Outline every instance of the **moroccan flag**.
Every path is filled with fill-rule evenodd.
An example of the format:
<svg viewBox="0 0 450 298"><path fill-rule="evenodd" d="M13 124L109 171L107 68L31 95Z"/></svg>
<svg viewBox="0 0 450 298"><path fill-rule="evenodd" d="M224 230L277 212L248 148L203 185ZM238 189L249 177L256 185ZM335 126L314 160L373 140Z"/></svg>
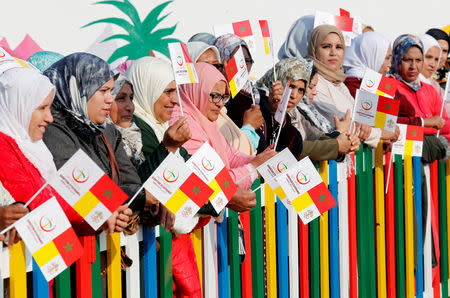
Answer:
<svg viewBox="0 0 450 298"><path fill-rule="evenodd" d="M255 40L251 25L249 20L245 20L237 22L225 24L218 24L213 26L214 33L216 37L229 33L234 34L238 36L244 40L247 44L250 51L253 52L256 50Z"/></svg>
<svg viewBox="0 0 450 298"><path fill-rule="evenodd" d="M336 205L335 201L322 179L309 158L310 157L306 157L300 161L288 170L279 175L276 179L285 192L292 205L305 225Z"/></svg>
<svg viewBox="0 0 450 298"><path fill-rule="evenodd" d="M249 20L245 20L243 21L232 23L234 34L242 38L253 35L252 29Z"/></svg>
<svg viewBox="0 0 450 298"><path fill-rule="evenodd" d="M421 157L422 155L423 144L424 128L419 126L406 125L402 124L398 124L400 130L400 134L399 138L397 142L393 143L392 152L394 154L398 154L406 156L417 156Z"/></svg>
<svg viewBox="0 0 450 298"><path fill-rule="evenodd" d="M237 186L231 177L221 158L216 152L208 143L204 143L190 158L186 163L186 166L202 179L207 184L212 188L213 192L209 197L209 200L216 211L218 213L226 206L229 200L233 197L237 190Z"/></svg>
<svg viewBox="0 0 450 298"><path fill-rule="evenodd" d="M268 56L271 53L272 49L272 42L271 38L272 38L270 33L268 21L266 20L259 20L259 24L261 29L265 50L265 52Z"/></svg>
<svg viewBox="0 0 450 298"><path fill-rule="evenodd" d="M197 83L199 80L192 60L190 56L187 48L185 44L181 43L169 43L168 46L176 83L178 84L182 84Z"/></svg>
<svg viewBox="0 0 450 298"><path fill-rule="evenodd" d="M398 100L385 97L366 91L362 89L358 89L356 93L352 119L357 122L391 131L395 131L400 102Z"/></svg>
<svg viewBox="0 0 450 298"><path fill-rule="evenodd" d="M352 32L353 30L353 18L348 17L344 16L334 16L334 25L340 29L342 31Z"/></svg>
<svg viewBox="0 0 450 298"><path fill-rule="evenodd" d="M241 47L230 60L225 67L227 78L229 84L232 97L235 97L248 81L248 74L244 56Z"/></svg>
<svg viewBox="0 0 450 298"><path fill-rule="evenodd" d="M350 12L341 8L339 9L340 11L340 16L346 17L350 17Z"/></svg>
<svg viewBox="0 0 450 298"><path fill-rule="evenodd" d="M58 170L56 175L51 179L48 182L80 216L84 218L91 226L96 231L128 197L89 157L85 152L80 149Z"/></svg>
<svg viewBox="0 0 450 298"><path fill-rule="evenodd" d="M15 227L19 233L47 281L51 280L81 257L83 249L69 221L57 201L55 197L54 196L15 223Z"/></svg>
<svg viewBox="0 0 450 298"><path fill-rule="evenodd" d="M189 169L181 158L171 153L170 153L148 179L144 184L145 189L155 197L168 209L177 216L188 217L192 217L204 204L212 194L213 190L194 173Z"/></svg>
<svg viewBox="0 0 450 298"><path fill-rule="evenodd" d="M398 86L398 82L396 79L384 76L377 72L368 68L367 67L360 86L360 88L366 91L379 95L386 97L394 98Z"/></svg>

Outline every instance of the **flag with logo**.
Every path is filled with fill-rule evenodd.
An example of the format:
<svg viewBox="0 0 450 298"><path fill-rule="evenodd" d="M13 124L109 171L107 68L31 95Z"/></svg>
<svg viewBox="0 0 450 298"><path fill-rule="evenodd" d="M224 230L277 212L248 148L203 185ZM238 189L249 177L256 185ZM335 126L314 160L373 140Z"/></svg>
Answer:
<svg viewBox="0 0 450 298"><path fill-rule="evenodd" d="M318 26L326 24L333 25L340 29L342 32L346 45L349 46L351 45L351 42L355 35L353 31L353 23L354 19L348 16L344 15L335 16L333 14L321 11L316 11L315 15L314 24L314 28Z"/></svg>
<svg viewBox="0 0 450 298"><path fill-rule="evenodd" d="M290 82L292 81L288 81L285 88L283 93L281 102L279 104L275 113L274 119L281 125L284 120L284 119L289 101L292 89L290 87Z"/></svg>
<svg viewBox="0 0 450 298"><path fill-rule="evenodd" d="M174 72L175 80L178 85L183 84L198 83L199 81L193 62L190 56L187 48L185 44L181 43L169 43L168 45L170 56L171 61Z"/></svg>
<svg viewBox="0 0 450 298"><path fill-rule="evenodd" d="M277 177L276 179L285 192L289 200L304 224L308 223L316 218L336 205L336 202L314 166L308 156L300 161Z"/></svg>
<svg viewBox="0 0 450 298"><path fill-rule="evenodd" d="M398 82L396 79L384 76L381 74L371 69L366 68L366 70L360 86L360 89L379 95L390 98L394 98L398 86Z"/></svg>
<svg viewBox="0 0 450 298"><path fill-rule="evenodd" d="M226 206L228 202L237 191L237 187L220 157L216 152L208 143L204 143L190 158L186 163L186 166L191 170L207 184L209 185L214 192L209 198L209 200L218 214Z"/></svg>
<svg viewBox="0 0 450 298"><path fill-rule="evenodd" d="M226 74L229 84L232 97L235 97L248 81L249 77L247 70L245 59L243 53L241 46L234 55L229 61L225 67Z"/></svg>
<svg viewBox="0 0 450 298"><path fill-rule="evenodd" d="M15 227L40 269L47 281L51 280L80 258L83 252L83 249L79 240L64 212L54 196L28 214L15 223Z"/></svg>
<svg viewBox="0 0 450 298"><path fill-rule="evenodd" d="M271 53L273 50L272 38L269 27L269 22L266 20L259 20L259 23L261 30L264 44L265 52L267 55L271 54Z"/></svg>
<svg viewBox="0 0 450 298"><path fill-rule="evenodd" d="M176 216L191 217L196 214L199 209L206 203L214 191L194 173L189 169L181 158L171 153L170 153L147 180L144 184L145 189L149 192Z"/></svg>
<svg viewBox="0 0 450 298"><path fill-rule="evenodd" d="M399 110L400 102L395 99L385 97L359 89L358 89L356 93L354 109L353 110L353 121L394 132L397 120Z"/></svg>
<svg viewBox="0 0 450 298"><path fill-rule="evenodd" d="M257 170L264 179L265 181L275 193L284 204L286 200L286 194L280 185L275 178L282 173L297 163L297 160L288 148L286 148L259 166Z"/></svg>
<svg viewBox="0 0 450 298"><path fill-rule="evenodd" d="M423 142L424 132L424 128L419 126L408 125L402 124L398 124L400 131L399 139L392 145L392 154L398 154L404 156L415 156L422 157Z"/></svg>
<svg viewBox="0 0 450 298"><path fill-rule="evenodd" d="M235 22L233 23L214 25L213 28L215 36L218 37L225 34L230 33L234 34L238 36L244 40L247 44L251 52L255 52L256 48L255 40L251 25L249 20L245 20L243 21Z"/></svg>
<svg viewBox="0 0 450 298"><path fill-rule="evenodd" d="M128 197L100 168L83 150L79 149L58 171L56 175L51 179L48 182L75 211L96 231Z"/></svg>

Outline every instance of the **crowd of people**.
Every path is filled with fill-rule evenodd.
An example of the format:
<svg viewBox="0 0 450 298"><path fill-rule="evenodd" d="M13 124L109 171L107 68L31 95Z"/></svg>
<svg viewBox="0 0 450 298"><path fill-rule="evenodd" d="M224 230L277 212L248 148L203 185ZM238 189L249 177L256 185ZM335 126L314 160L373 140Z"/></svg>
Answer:
<svg viewBox="0 0 450 298"><path fill-rule="evenodd" d="M54 52L38 52L28 59L37 69L15 68L0 74L0 193L0 230L7 227L54 195L79 236L96 234L77 212L48 185L27 208L23 205L80 147L130 198L140 189L142 184L171 152L187 160L207 141L218 154L239 188L226 207L237 212L247 211L256 205L255 194L249 189L259 173L254 169L287 147L297 159L309 156L312 161L332 160L343 161L345 157L357 151L362 143L375 149L382 140L386 153L399 136L399 127L393 132L359 123L351 125L356 93L367 68L396 79L399 83L395 99L400 102L398 123L423 126L425 130L423 161L430 162L447 157L450 137L449 109L441 112L450 39L449 35L440 29L431 29L422 35L403 34L392 42L371 28L353 40L351 46L347 47L342 33L336 26L324 25L313 28L314 16L304 16L294 23L278 53L279 62L254 83L250 81L232 99L225 71L228 62L238 50L242 49L248 73L255 62L245 41L232 33L217 37L207 33L197 33L186 43L199 79L198 83L180 85L177 93L172 67L169 60L150 56L127 62L112 70L103 59L87 53L74 53L64 57ZM140 225L161 225L173 233L173 265L175 294L182 296L202 297L195 254L189 233L204 226L212 219L223 221L223 213L217 213L210 203L205 204L193 218L183 219L176 217L148 192L143 189L131 204L119 207L100 229L109 233L116 232L135 233ZM285 122L280 125L274 117L288 80L291 90ZM9 234L0 236L10 244L20 240L14 229ZM279 131L281 135L275 149L274 144Z"/></svg>

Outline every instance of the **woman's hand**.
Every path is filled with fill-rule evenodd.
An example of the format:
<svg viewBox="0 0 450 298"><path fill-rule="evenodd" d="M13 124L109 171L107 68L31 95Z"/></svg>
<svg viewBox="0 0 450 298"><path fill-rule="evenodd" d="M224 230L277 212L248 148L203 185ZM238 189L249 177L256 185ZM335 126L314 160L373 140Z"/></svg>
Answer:
<svg viewBox="0 0 450 298"><path fill-rule="evenodd" d="M356 127L356 131L355 133L358 137L359 139L363 141L369 137L372 129L372 127L361 123L355 122Z"/></svg>
<svg viewBox="0 0 450 298"><path fill-rule="evenodd" d="M145 203L146 206L155 205L159 204L159 201L149 192L145 189L146 202Z"/></svg>
<svg viewBox="0 0 450 298"><path fill-rule="evenodd" d="M230 209L236 212L242 212L247 211L256 206L256 194L250 190L247 190L242 188L238 186L236 193L234 195L228 203L227 206Z"/></svg>
<svg viewBox="0 0 450 298"><path fill-rule="evenodd" d="M252 105L250 109L246 110L243 117L243 126L250 124L248 125L250 125L256 130L262 126L264 120L262 114L260 110L260 106L258 105Z"/></svg>
<svg viewBox="0 0 450 298"><path fill-rule="evenodd" d="M272 110L275 112L280 102L281 101L284 90L284 88L281 82L279 81L275 81L273 84L272 88L270 91L268 100Z"/></svg>
<svg viewBox="0 0 450 298"><path fill-rule="evenodd" d="M165 147L166 147L168 151L174 153L181 146L190 139L192 135L185 117L183 117L178 120L171 126L167 130L164 135L162 142Z"/></svg>
<svg viewBox="0 0 450 298"><path fill-rule="evenodd" d="M340 131L341 133L345 133L350 131L351 119L351 113L350 109L347 109L347 111L344 117L340 119L335 115L333 116L335 124L336 130Z"/></svg>
<svg viewBox="0 0 450 298"><path fill-rule="evenodd" d="M445 120L441 117L437 116L433 116L433 117L424 118L423 120L424 122L424 126L434 128L438 130L442 129L442 128L445 124Z"/></svg>
<svg viewBox="0 0 450 298"><path fill-rule="evenodd" d="M345 134L343 133L341 133L336 139L338 143L338 148L339 154L343 155L347 154L351 151L352 145L350 138Z"/></svg>
<svg viewBox="0 0 450 298"><path fill-rule="evenodd" d="M16 221L24 216L28 213L28 209L21 204L11 204L13 205L1 206L0 209L0 229L2 230L13 224Z"/></svg>
<svg viewBox="0 0 450 298"><path fill-rule="evenodd" d="M276 152L275 152L273 148L275 146L271 145L262 152L259 154L255 156L255 157L250 163L256 168L272 157L278 153Z"/></svg>
<svg viewBox="0 0 450 298"><path fill-rule="evenodd" d="M109 234L116 232L121 232L126 228L128 223L129 217L132 213L132 211L128 206L126 203L125 205L119 206L119 207L107 220L102 226L101 229L106 231Z"/></svg>
<svg viewBox="0 0 450 298"><path fill-rule="evenodd" d="M397 141L400 134L400 130L398 126L396 126L395 132L388 131L386 130L382 130L381 139L384 141L392 142L396 142Z"/></svg>

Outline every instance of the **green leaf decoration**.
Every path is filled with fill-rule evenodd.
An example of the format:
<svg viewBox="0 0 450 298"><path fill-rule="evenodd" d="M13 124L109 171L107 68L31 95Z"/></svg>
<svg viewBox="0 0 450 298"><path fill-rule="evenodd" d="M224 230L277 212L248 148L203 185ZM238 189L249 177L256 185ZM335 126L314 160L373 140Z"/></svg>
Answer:
<svg viewBox="0 0 450 298"><path fill-rule="evenodd" d="M119 0L109 0L107 1L100 1L93 4L111 5L115 7L127 16L131 22L124 19L112 17L113 18L106 18L94 21L87 24L82 27L83 28L101 23L115 24L125 30L127 34L116 34L105 39L101 42L118 39L125 40L128 44L117 49L108 60L109 64L120 58L126 57L130 60L134 60L149 55L150 50L160 52L169 58L168 43L181 41L170 36L175 32L178 23L171 27L158 29L156 28L169 14L160 16L163 11L173 0L165 2L153 8L144 19L142 22L136 9L129 0L117 1Z"/></svg>

